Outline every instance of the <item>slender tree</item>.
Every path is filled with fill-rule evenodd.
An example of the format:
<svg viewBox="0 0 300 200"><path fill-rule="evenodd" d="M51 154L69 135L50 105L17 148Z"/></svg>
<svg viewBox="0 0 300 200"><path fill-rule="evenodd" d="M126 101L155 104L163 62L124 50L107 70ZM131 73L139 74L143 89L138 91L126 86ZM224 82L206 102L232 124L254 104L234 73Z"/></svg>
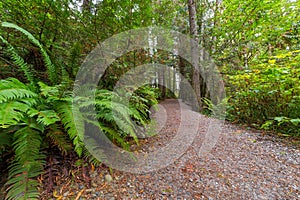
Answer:
<svg viewBox="0 0 300 200"><path fill-rule="evenodd" d="M196 99L193 98L193 109L197 111L201 111L202 107L201 100L200 81L199 62L199 52L197 52L198 48L199 39L198 34L197 18L196 11L196 5L195 0L188 0L189 19L190 27L190 33L192 37L193 37L195 41L196 42L192 44L191 54L192 52L192 61L193 69L192 80L193 86L195 93Z"/></svg>

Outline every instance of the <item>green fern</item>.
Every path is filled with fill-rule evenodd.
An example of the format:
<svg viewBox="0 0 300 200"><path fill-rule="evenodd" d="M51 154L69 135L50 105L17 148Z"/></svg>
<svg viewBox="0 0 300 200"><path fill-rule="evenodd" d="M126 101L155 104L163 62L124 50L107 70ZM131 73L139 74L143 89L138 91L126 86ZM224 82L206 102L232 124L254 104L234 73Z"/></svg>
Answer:
<svg viewBox="0 0 300 200"><path fill-rule="evenodd" d="M84 148L83 151L84 156L88 161L96 166L98 166L103 162L107 160L107 157L101 148L100 146L99 148L99 143L93 138L89 137L85 137L85 142L89 144L89 148ZM97 158L96 158L92 155L97 155Z"/></svg>
<svg viewBox="0 0 300 200"><path fill-rule="evenodd" d="M72 105L71 103L62 101L61 102L57 102L55 108L61 119L61 121L71 140L72 140L75 147L75 151L80 157L82 154L84 143L83 145L84 129L84 118L82 114L77 107L73 106Z"/></svg>
<svg viewBox="0 0 300 200"><path fill-rule="evenodd" d="M84 124L85 120L82 114L79 110L79 108L77 108L71 104L72 100L70 92L61 93L60 87L61 88L65 87L63 85L49 86L42 82L39 82L38 85L40 86L41 94L45 99L48 105L50 105L55 110L49 110L39 111L39 116L43 116L41 119L46 126L58 121L61 121L63 125L63 128L68 134L73 143L76 152L78 156L82 156L84 145L83 141L84 133Z"/></svg>
<svg viewBox="0 0 300 200"><path fill-rule="evenodd" d="M6 199L38 199L39 195L37 188L39 184L36 179L43 171L44 157L40 150L46 147L40 145L53 144L66 153L70 148L70 138L77 154L81 157L82 153L92 161L96 163L95 159L91 155L85 148L82 141L84 132L84 118L78 108L74 108L71 104L72 100L72 95L70 85L66 71L62 67L62 75L65 80L58 85L49 86L41 82L37 83L30 67L18 54L16 50L2 37L0 36L1 41L5 43L7 48L7 52L15 64L19 66L24 73L31 85L27 85L14 78L4 80L0 80L0 141L7 141L0 144L0 155L4 148L13 148L15 155L12 163L9 168L9 175L7 183L7 190ZM47 53L39 42L27 31L14 24L4 22L1 26L13 28L20 31L27 36L30 41L39 47L48 71L50 81L55 85L58 81L58 73ZM65 130L68 134L63 134Z"/></svg>
<svg viewBox="0 0 300 200"><path fill-rule="evenodd" d="M20 57L12 45L9 44L7 40L6 40L1 36L0 35L0 40L2 40L2 41L7 47L6 51L16 65L20 67L20 68L23 72L28 81L34 86L35 86L35 82L34 75L30 66L26 63L22 57Z"/></svg>
<svg viewBox="0 0 300 200"><path fill-rule="evenodd" d="M144 125L149 119L150 110L151 106L152 106L158 103L157 98L159 97L158 93L159 91L155 88L153 88L147 85L146 85L137 89L132 95L130 99L130 108L132 111L132 117L137 121L138 121Z"/></svg>
<svg viewBox="0 0 300 200"><path fill-rule="evenodd" d="M97 118L101 121L102 121L106 122L115 128L115 135L116 133L115 139L120 137L116 137L122 132L130 136L138 143L138 139L135 133L135 127L133 122L131 118L132 114L132 112L128 106L120 102L123 100L116 93L110 92L110 96L98 95L95 102L97 109ZM106 91L102 93L106 95L109 93ZM118 142L122 142L121 138ZM124 103L124 98L123 101Z"/></svg>
<svg viewBox="0 0 300 200"><path fill-rule="evenodd" d="M80 42L75 42L70 50L69 56L69 60L68 58L71 68L72 71L70 72L71 74L71 76L75 77L78 71L79 65L80 67L79 61L79 57L80 59L82 47Z"/></svg>
<svg viewBox="0 0 300 200"><path fill-rule="evenodd" d="M0 106L0 127L3 128L7 128L11 126L12 125L16 125L24 118L24 114L29 108L29 106L24 103L16 102L15 102L11 101L13 102L3 103Z"/></svg>
<svg viewBox="0 0 300 200"><path fill-rule="evenodd" d="M207 98L202 98L203 103L206 105L206 108L209 112L209 114L216 118L221 119L226 119L227 112L226 111L226 107L228 99L226 98L222 99L222 101L216 105L209 99Z"/></svg>
<svg viewBox="0 0 300 200"><path fill-rule="evenodd" d="M29 40L34 44L39 47L40 50L42 54L44 61L45 64L48 70L49 78L51 82L52 83L54 84L58 83L58 77L57 70L55 66L52 62L49 56L43 47L37 39L30 33L26 30L22 28L15 24L7 22L2 22L2 26L4 27L13 28L21 32L28 37Z"/></svg>
<svg viewBox="0 0 300 200"><path fill-rule="evenodd" d="M108 125L104 123L100 122L101 129L106 135L110 140L111 141L117 145L118 145L124 149L128 151L130 150L130 146L129 142L125 140L127 133L120 131L116 131L116 129L111 127ZM136 141L138 145L138 141L136 139Z"/></svg>
<svg viewBox="0 0 300 200"><path fill-rule="evenodd" d="M8 186L6 199L38 199L39 195L37 190L38 184L36 177L40 175L43 171L44 159L41 149L46 148L42 144L57 146L62 152L67 153L71 147L72 142L75 151L79 156L83 155L93 163L100 163L97 159L92 156L93 148L99 153L99 147L97 141L99 135L85 135L85 130L87 123L91 123L102 130L111 140L128 150L131 144L127 141L128 136L134 139L138 143L137 137L135 133L135 121L145 125L148 117L150 106L156 103L156 93L150 88L143 88L134 94L129 106L124 104L125 99L116 93L106 90L83 89L84 97L77 96L73 99L71 82L68 78L66 71L62 68L62 74L64 82L57 85L50 86L42 82L36 83L30 68L11 46L2 37L1 39L7 46L7 50L15 64L19 66L31 84L27 85L13 78L0 81L0 140L5 139L7 141L0 144L0 148L5 148L12 147L15 153L15 157L9 169L9 179L6 184ZM30 41L39 47L47 67L50 81L54 84L58 84L58 74L56 68L52 63L47 53L39 42L30 33L14 24L4 22L2 26L16 29L20 31L28 37ZM83 139L91 145L91 149L87 149L83 143ZM91 107L96 108L96 116L89 112ZM72 104L72 101L78 101L77 104ZM96 95L96 99L91 99L94 95ZM106 159L104 153L102 160ZM34 85L33 91L31 85Z"/></svg>
<svg viewBox="0 0 300 200"><path fill-rule="evenodd" d="M12 141L12 134L10 134L16 130L11 127L9 128L4 128L6 129L0 128L1 139L0 140L0 154L1 156L1 151L10 147L11 147L13 139Z"/></svg>
<svg viewBox="0 0 300 200"><path fill-rule="evenodd" d="M59 121L60 119L56 112L53 110L42 110L40 111L35 109L31 109L26 113L31 117L37 116L37 122L45 126L48 126L53 124Z"/></svg>
<svg viewBox="0 0 300 200"><path fill-rule="evenodd" d="M21 82L17 79L13 78L8 78L10 79L0 80L0 103L3 103L12 100L26 98L33 98L37 97L37 94L31 91L25 84Z"/></svg>
<svg viewBox="0 0 300 200"><path fill-rule="evenodd" d="M10 78L8 79L0 81L0 128L7 128L13 125L17 125L24 117L26 113L32 106L36 104L36 100L37 94L29 90L27 86L14 78Z"/></svg>
<svg viewBox="0 0 300 200"><path fill-rule="evenodd" d="M7 199L27 199L38 198L38 193L37 188L38 182L34 179L42 173L43 155L38 151L40 150L41 140L40 132L29 127L39 128L39 126L32 118L28 118L27 114L37 102L38 95L30 90L28 86L13 78L0 81L0 126L6 130L11 129L10 136L13 148L15 152L15 157L13 162L9 168L9 179L6 184L8 186L7 191ZM5 134L1 134L1 140L5 138ZM19 127L19 129L15 131L14 127ZM14 137L11 137L12 133Z"/></svg>
<svg viewBox="0 0 300 200"><path fill-rule="evenodd" d="M82 140L84 131L84 119L79 110L72 107L70 93L66 92L63 93L59 90L62 86L48 86L43 83L39 83L41 92L40 95L32 92L28 86L13 78L0 81L0 97L1 101L0 108L0 126L8 131L10 127L21 126L19 130L9 133L14 135L11 141L15 153L15 157L9 171L9 179L7 182L7 199L38 199L38 194L36 177L42 173L43 169L43 157L39 150L40 150L42 138L55 145L62 151L65 152L71 147L68 141L67 135L63 135L61 131L65 130L70 138L73 142L77 154L81 156L84 149ZM0 134L0 139L5 136L7 139L7 135ZM87 157L92 155L85 153ZM47 141L42 142L47 144Z"/></svg>
<svg viewBox="0 0 300 200"><path fill-rule="evenodd" d="M63 128L61 127L57 124L53 124L47 128L46 133L47 131L46 137L49 138L49 143L51 143L51 146L57 146L60 151L65 154L69 153L72 149L71 142L65 133L63 132Z"/></svg>
<svg viewBox="0 0 300 200"><path fill-rule="evenodd" d="M14 161L11 165L9 171L9 179L6 183L8 190L6 198L9 200L14 199L24 200L31 199L36 199L39 197L39 193L37 187L39 184L35 178L43 172L43 167L44 161L42 160L44 157L40 151L41 141L40 132L36 131L28 126L20 129L14 133L14 140L13 147L15 151L15 157Z"/></svg>

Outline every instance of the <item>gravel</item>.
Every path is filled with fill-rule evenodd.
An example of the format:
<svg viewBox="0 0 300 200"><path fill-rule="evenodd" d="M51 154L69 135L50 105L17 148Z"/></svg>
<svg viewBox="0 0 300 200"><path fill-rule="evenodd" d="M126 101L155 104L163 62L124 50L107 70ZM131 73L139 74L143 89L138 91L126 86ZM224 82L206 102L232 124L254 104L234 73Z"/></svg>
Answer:
<svg viewBox="0 0 300 200"><path fill-rule="evenodd" d="M210 152L204 155L199 155L200 149L203 143L208 124L214 119L199 115L200 128L196 137L192 144L183 155L165 168L148 173L136 174L119 171L102 166L90 172L91 183L81 195L79 199L198 199L253 199L265 200L274 199L300 199L300 155L299 148L285 144L270 136L264 134L258 131L252 130L228 123L223 124L217 143ZM161 148L166 145L171 139L175 137L178 126L182 112L191 116L191 120L195 117L195 113L191 111L187 107L183 110L179 111L179 103L175 100L168 100L161 103L164 108L160 110L165 113L156 113L156 119L162 116L168 116L164 126L159 128L163 131L158 135L144 140L141 146L132 149L136 151L150 152L154 149ZM106 182L104 176L111 173L111 181ZM61 199L74 199L75 191L74 196L64 197ZM63 194L67 195L66 191L62 191ZM63 187L57 184L57 188Z"/></svg>

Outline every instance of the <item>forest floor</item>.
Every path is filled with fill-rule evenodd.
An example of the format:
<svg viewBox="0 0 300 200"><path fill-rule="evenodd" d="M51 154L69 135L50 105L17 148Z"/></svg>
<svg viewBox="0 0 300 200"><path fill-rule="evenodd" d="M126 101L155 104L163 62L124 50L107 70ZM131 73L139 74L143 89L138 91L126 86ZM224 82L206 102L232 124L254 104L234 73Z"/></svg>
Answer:
<svg viewBox="0 0 300 200"><path fill-rule="evenodd" d="M182 111L177 100L167 100L160 103L161 109L157 111L153 117L157 120L157 127L161 129L160 133L155 136L141 140L141 146L135 146L133 150L142 153L146 153L166 146L176 135L180 125L182 115L186 116L191 123L199 123L198 132L193 142L184 153L174 162L163 168L147 173L138 174L115 170L102 165L98 167L77 165L72 164L73 157L61 159L58 155L52 156L48 163L48 169L52 172L40 180L43 182L42 199L106 199L110 200L117 199L232 199L290 199L300 199L300 151L299 147L292 145L277 137L267 135L262 132L244 127L235 125L225 122L222 126L218 141L209 153L201 155L199 153L211 120L216 120L191 111L188 106L182 106ZM186 128L186 133L191 132L191 124L183 124ZM171 156L172 152L164 152Z"/></svg>

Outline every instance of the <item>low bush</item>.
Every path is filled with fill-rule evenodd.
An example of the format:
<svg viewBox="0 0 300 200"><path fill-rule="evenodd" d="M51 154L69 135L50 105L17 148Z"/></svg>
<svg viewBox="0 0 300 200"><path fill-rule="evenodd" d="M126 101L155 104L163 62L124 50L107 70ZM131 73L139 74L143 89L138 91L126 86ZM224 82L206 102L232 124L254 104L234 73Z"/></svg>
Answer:
<svg viewBox="0 0 300 200"><path fill-rule="evenodd" d="M96 112L95 125L103 131L110 140L123 147L129 149L127 138L130 137L136 142L138 142L135 123L145 124L149 118L149 111L151 106L157 103L157 93L151 87L145 86L141 87L132 95L128 105L125 104L127 97L105 89L88 90L84 91L91 95L79 98L80 104L74 104L78 99L74 98L73 92L73 87L77 87L69 77L63 67L59 67L55 66L41 44L30 33L14 24L7 23L3 23L2 26L13 28L23 33L35 45L39 47L49 74L49 79L46 83L40 80L35 76L31 67L18 53L14 47L7 42L1 35L0 38L6 47L5 53L11 60L14 65L19 66L20 71L23 72L22 79L27 80L24 82L12 77L0 81L0 161L4 153L12 155L11 161L9 166L8 179L6 183L7 191L6 197L8 200L13 199L38 199L39 195L38 188L39 184L37 177L43 173L47 155L47 148L57 148L64 154L74 150L78 156L88 158L89 162L100 163L89 152L86 148L83 141L86 129L86 124L91 122L91 113L84 111L92 106L96 108ZM89 98L93 94L96 94L94 99Z"/></svg>
<svg viewBox="0 0 300 200"><path fill-rule="evenodd" d="M249 124L266 130L270 130L285 134L300 136L300 50L296 51L281 52L267 59L259 59L257 64L253 64L249 69L232 72L231 76L227 76L227 91L229 94L229 107L228 111L233 120L240 122Z"/></svg>

